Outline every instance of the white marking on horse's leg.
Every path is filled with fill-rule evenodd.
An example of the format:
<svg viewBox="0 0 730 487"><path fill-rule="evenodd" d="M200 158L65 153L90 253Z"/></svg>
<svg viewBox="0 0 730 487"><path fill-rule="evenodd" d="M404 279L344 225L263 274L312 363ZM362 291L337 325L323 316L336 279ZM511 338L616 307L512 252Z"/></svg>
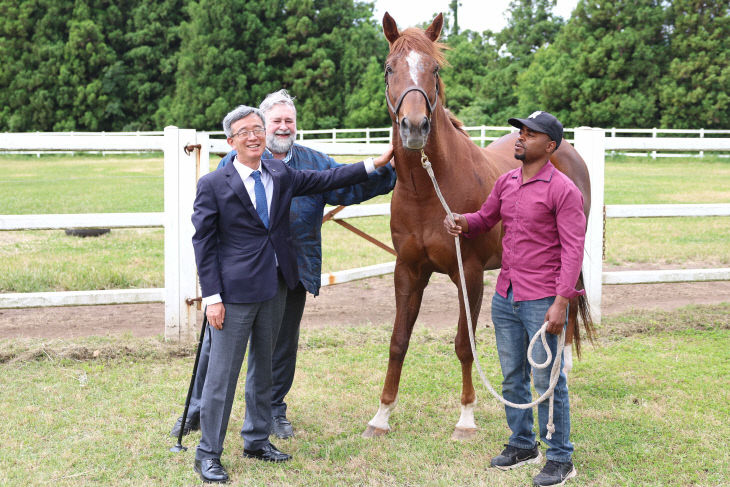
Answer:
<svg viewBox="0 0 730 487"><path fill-rule="evenodd" d="M419 53L415 51L410 51L406 58L409 68L409 72L415 86L419 85L417 80L418 72L422 70L420 65L420 61L421 57Z"/></svg>
<svg viewBox="0 0 730 487"><path fill-rule="evenodd" d="M474 411L477 403L476 398L473 403L467 404L461 406L461 415L456 425L456 428L465 429L477 429L474 418Z"/></svg>
<svg viewBox="0 0 730 487"><path fill-rule="evenodd" d="M568 373L572 370L573 366L572 349L569 345L563 350L563 371L567 377Z"/></svg>
<svg viewBox="0 0 730 487"><path fill-rule="evenodd" d="M397 399L389 405L385 404L381 402L379 409L375 416L371 420L368 424L372 427L388 431L391 429L388 422L390 416L397 403Z"/></svg>

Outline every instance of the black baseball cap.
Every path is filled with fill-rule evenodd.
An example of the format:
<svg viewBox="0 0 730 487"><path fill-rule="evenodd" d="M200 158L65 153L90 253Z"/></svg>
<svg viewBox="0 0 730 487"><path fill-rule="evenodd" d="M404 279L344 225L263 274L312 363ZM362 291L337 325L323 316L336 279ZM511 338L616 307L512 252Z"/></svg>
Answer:
<svg viewBox="0 0 730 487"><path fill-rule="evenodd" d="M508 123L515 127L519 128L525 126L534 131L547 134L551 140L556 141L556 149L558 148L563 138L563 127L561 123L556 117L549 113L544 111L535 111L527 119L509 118Z"/></svg>

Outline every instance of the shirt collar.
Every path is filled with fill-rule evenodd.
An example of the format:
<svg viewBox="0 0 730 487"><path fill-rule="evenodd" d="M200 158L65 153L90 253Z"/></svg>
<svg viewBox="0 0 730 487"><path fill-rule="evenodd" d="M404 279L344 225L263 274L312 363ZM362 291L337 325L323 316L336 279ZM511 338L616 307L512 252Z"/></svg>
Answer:
<svg viewBox="0 0 730 487"><path fill-rule="evenodd" d="M292 157L293 153L293 148L294 144L293 143L284 159L282 159L282 163L288 164ZM267 147L263 153L263 157L268 158L274 158L273 154Z"/></svg>
<svg viewBox="0 0 730 487"><path fill-rule="evenodd" d="M547 162L529 182L531 182L539 180L547 182L550 182L555 169L554 165L553 165L549 159ZM522 181L522 174L521 167L517 167L512 174L512 179L519 179L522 184L525 184Z"/></svg>
<svg viewBox="0 0 730 487"><path fill-rule="evenodd" d="M233 161L234 167L240 175L243 180L249 177L255 169L250 168L250 167L239 162L236 155ZM263 171L263 166L260 161L258 170Z"/></svg>

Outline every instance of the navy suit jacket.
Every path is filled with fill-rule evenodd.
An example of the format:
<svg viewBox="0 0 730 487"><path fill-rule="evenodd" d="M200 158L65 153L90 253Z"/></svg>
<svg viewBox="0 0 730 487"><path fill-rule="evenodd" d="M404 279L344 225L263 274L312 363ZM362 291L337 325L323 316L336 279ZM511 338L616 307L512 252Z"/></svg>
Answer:
<svg viewBox="0 0 730 487"><path fill-rule="evenodd" d="M289 220L290 203L294 196L324 192L333 189L358 183L369 179L363 163L352 164L323 171L301 171L293 169L276 159L264 159L260 162L273 179L273 193L269 216L270 224L268 230L263 224L234 165L230 164L199 179L192 218L195 229L193 243L203 297L220 294L224 303L252 303L265 301L275 296L278 282L276 260L288 287L293 289L299 280L296 255L292 245Z"/></svg>

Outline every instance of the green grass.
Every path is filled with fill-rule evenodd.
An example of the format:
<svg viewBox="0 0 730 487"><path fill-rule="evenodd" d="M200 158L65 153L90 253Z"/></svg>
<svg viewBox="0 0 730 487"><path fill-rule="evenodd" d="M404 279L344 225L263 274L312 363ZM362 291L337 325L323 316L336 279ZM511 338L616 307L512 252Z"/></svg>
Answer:
<svg viewBox="0 0 730 487"><path fill-rule="evenodd" d="M617 156L606 158L605 175L605 204L671 204L694 203L730 203L730 159L717 157L695 158L659 158L655 160L650 158L630 158Z"/></svg>
<svg viewBox="0 0 730 487"><path fill-rule="evenodd" d="M114 230L104 237L81 239L65 236L64 231L0 232L0 292L18 292L148 287L161 287L163 282L163 239L161 230ZM153 154L110 156L0 156L0 189L5 197L0 200L0 214L11 214L162 211L162 157ZM606 264L617 267L662 265L666 264L693 267L727 266L730 261L730 219L723 217L693 218L609 219L606 226ZM606 165L606 204L693 203L730 202L730 160L715 157L678 159L608 157ZM332 222L323 225L323 273L391 261L392 256ZM354 225L390 245L389 220L386 216L349 220ZM388 203L390 196L374 198L371 203ZM339 162L354 162L358 157L341 157Z"/></svg>
<svg viewBox="0 0 730 487"><path fill-rule="evenodd" d="M145 212L163 212L163 160L160 154L146 155L73 156L55 155L38 157L26 155L0 156L0 191L4 195L0 202L0 214L37 214Z"/></svg>
<svg viewBox="0 0 730 487"><path fill-rule="evenodd" d="M399 403L391 419L392 432L385 438L365 440L359 435L376 410L387 363L389 325L302 331L296 382L288 398L297 436L276 445L295 456L292 462L280 466L242 459L238 432L244 415L243 390L237 393L222 459L235 485L328 486L453 486L526 486L540 468L531 465L508 473L486 469L489 458L500 451L508 436L503 409L478 383L477 439L464 443L448 439L459 416L460 368L453 351L453 332L415 328L402 378ZM158 486L200 485L191 468L199 432L184 439L189 451L175 454L166 451L175 441L166 434L180 412L195 352L192 345L174 346L155 339L126 338L89 337L68 342L57 340L6 340L0 343L0 404L4 413L4 427L0 429L0 485L113 485ZM645 312L605 318L599 330L599 346L586 348L570 377L572 431L578 475L571 486L657 485L668 486L725 486L730 475L730 458L724 441L730 435L727 345L730 341L730 304L687 308L676 312ZM491 381L500 383L492 330L481 328L478 334L480 356Z"/></svg>

